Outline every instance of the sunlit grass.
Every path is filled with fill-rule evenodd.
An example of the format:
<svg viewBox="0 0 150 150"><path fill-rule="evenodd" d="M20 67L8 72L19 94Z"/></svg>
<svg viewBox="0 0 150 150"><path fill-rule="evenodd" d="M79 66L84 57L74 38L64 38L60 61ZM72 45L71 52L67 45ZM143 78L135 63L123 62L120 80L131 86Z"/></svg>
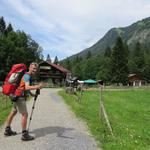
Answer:
<svg viewBox="0 0 150 150"><path fill-rule="evenodd" d="M81 104L77 102L77 97L67 94L63 91L60 92L60 95L62 95L68 105L70 105L72 109L76 114L79 117L86 121L89 128L91 132L101 147L105 150L150 150L150 90L144 90L136 90L114 91L103 91L103 97L105 106L111 125L113 129L114 136L112 136L107 128L106 124L100 119L99 112L99 105L100 95L99 91L85 91L83 97Z"/></svg>

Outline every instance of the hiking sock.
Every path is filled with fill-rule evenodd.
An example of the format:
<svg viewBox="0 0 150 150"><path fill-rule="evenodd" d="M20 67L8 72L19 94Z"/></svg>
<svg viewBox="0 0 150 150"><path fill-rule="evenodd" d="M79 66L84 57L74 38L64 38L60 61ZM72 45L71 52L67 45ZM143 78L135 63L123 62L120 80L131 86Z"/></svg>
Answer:
<svg viewBox="0 0 150 150"><path fill-rule="evenodd" d="M9 130L11 127L10 126L6 126L5 129L5 130Z"/></svg>
<svg viewBox="0 0 150 150"><path fill-rule="evenodd" d="M27 132L27 130L23 130L22 133L22 134Z"/></svg>

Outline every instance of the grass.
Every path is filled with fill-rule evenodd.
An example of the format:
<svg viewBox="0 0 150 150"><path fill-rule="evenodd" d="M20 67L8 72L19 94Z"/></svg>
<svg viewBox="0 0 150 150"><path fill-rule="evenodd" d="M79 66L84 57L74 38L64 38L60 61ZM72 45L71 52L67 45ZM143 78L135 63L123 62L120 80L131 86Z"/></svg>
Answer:
<svg viewBox="0 0 150 150"><path fill-rule="evenodd" d="M80 104L76 101L76 97L65 93L64 91L60 91L60 94L64 99L67 104L71 106L71 108L79 118L82 118L87 124L91 132L94 136L99 146L103 148L103 150L150 150L150 90L146 89L142 90L143 89L137 90L136 90L106 91L103 93L103 97L105 106L111 125L113 129L114 136L111 135L105 123L99 116L99 103L100 95L99 91L85 91L82 99L82 103Z"/></svg>
<svg viewBox="0 0 150 150"><path fill-rule="evenodd" d="M5 96L0 93L0 126L4 123L8 115L11 110L12 106L11 103L11 99L10 101L7 97L7 104L6 106L6 101L5 100L6 96Z"/></svg>

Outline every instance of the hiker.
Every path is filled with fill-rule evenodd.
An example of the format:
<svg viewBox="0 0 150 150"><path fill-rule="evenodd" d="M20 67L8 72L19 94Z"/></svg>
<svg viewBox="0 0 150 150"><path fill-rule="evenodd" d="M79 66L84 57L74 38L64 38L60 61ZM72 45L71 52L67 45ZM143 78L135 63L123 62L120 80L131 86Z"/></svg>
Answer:
<svg viewBox="0 0 150 150"><path fill-rule="evenodd" d="M21 119L22 131L22 135L21 139L24 141L34 140L33 139L35 138L29 134L26 128L27 128L27 120L28 114L26 104L27 95L28 97L30 93L31 96L35 96L34 94L29 91L32 90L40 89L44 86L43 83L41 83L37 85L31 85L31 77L36 74L38 68L38 64L36 63L31 63L29 67L29 71L24 74L22 78L18 88L23 88L22 96L18 97L16 101L17 102L13 102L13 108L8 117L6 121L6 126L4 134L5 136L9 136L16 135L17 133L11 129L11 123L13 119L17 112L18 110L20 114L21 112L22 117Z"/></svg>

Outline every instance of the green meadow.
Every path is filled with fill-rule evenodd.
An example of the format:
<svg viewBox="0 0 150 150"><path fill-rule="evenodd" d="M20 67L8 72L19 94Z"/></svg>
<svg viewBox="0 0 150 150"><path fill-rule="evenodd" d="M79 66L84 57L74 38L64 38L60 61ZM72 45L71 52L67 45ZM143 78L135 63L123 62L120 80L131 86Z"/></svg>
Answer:
<svg viewBox="0 0 150 150"><path fill-rule="evenodd" d="M103 148L103 150L150 150L150 90L146 89L137 89L135 90L132 89L128 90L118 90L112 91L114 90L103 91L103 98L106 111L110 122L112 127L114 136L111 135L106 125L105 120L100 118L99 111L100 92L95 90L96 91L84 91L81 104L77 100L77 96L73 95L66 94L64 90L59 93L64 99L67 104L70 105L71 109L75 112L76 116L85 121L91 133L95 138L99 146Z"/></svg>

